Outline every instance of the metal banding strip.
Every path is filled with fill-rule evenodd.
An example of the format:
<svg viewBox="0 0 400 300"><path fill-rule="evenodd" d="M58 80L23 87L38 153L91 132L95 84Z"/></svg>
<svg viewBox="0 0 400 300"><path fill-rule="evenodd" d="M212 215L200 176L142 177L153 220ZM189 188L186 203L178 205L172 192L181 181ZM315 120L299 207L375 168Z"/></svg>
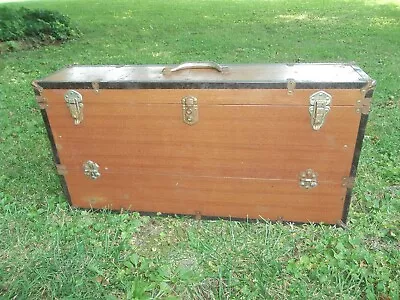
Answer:
<svg viewBox="0 0 400 300"><path fill-rule="evenodd" d="M49 141L50 141L52 151L53 155L53 158L56 164L60 164L60 161L57 149L55 143L53 135L51 131L50 125L46 110L40 110L41 112L42 117L45 124L46 129Z"/></svg>
<svg viewBox="0 0 400 300"><path fill-rule="evenodd" d="M180 81L156 82L134 82L123 81L119 82L98 82L98 89L287 89L287 82L207 82L184 82ZM316 82L296 82L296 89L360 89L365 86L365 82L324 82L320 83ZM40 86L47 89L93 89L93 82L63 82L41 81Z"/></svg>
<svg viewBox="0 0 400 300"><path fill-rule="evenodd" d="M350 173L349 177L353 177L354 178L356 176L359 160L365 132L368 119L368 114L362 114L361 116L357 138L355 148L352 164ZM351 187L347 189L345 199L342 216L342 222L346 225L350 205L352 193L353 188Z"/></svg>
<svg viewBox="0 0 400 300"><path fill-rule="evenodd" d="M367 91L365 95L365 98L372 98L374 91L372 88L371 90Z"/></svg>

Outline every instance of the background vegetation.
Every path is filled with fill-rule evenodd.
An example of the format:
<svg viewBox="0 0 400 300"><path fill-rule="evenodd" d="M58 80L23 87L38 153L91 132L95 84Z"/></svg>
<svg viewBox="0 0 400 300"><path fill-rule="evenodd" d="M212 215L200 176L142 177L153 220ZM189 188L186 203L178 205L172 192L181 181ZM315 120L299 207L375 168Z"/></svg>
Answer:
<svg viewBox="0 0 400 300"><path fill-rule="evenodd" d="M33 47L45 44L49 44L57 42L62 42L75 37L79 36L79 30L71 27L69 18L66 16L56 11L45 10L39 9L31 10L23 7L18 9L10 8L6 6L0 6L0 53L12 50L19 50L25 48Z"/></svg>
<svg viewBox="0 0 400 300"><path fill-rule="evenodd" d="M400 117L399 103L400 57L400 8L398 2L352 1L264 1L260 0L242 1L203 0L195 1L61 0L22 3L29 8L53 9L69 16L84 35L78 40L56 46L45 46L39 49L2 54L0 61L0 297L20 299L48 298L89 299L144 299L148 298L191 299L365 299L399 299ZM347 230L317 225L294 226L264 222L195 221L189 218L142 217L135 213L94 213L69 208L65 201L51 157L50 148L41 117L29 83L69 64L120 64L173 63L209 60L220 62L322 62L355 61L378 82L362 154ZM18 8L20 3L7 6Z"/></svg>

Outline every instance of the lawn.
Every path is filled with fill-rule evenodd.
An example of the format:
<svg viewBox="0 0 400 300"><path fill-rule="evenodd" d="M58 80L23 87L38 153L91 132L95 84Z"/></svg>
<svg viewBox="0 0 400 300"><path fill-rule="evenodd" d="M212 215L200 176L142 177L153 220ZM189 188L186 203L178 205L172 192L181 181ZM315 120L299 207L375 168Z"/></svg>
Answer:
<svg viewBox="0 0 400 300"><path fill-rule="evenodd" d="M61 45L9 53L0 58L0 299L146 299L150 298L169 299L399 299L400 211L400 1L322 1L200 0L196 1L60 0L5 4L11 7L19 7L55 9L70 16L73 22L82 32L82 38ZM210 60L225 63L284 62L356 62L378 82L364 144L347 229L342 229L324 225L295 225L265 222L201 221L180 217L148 217L133 213L90 212L70 208L61 191L44 125L30 85L31 81L49 74L69 64L160 64Z"/></svg>

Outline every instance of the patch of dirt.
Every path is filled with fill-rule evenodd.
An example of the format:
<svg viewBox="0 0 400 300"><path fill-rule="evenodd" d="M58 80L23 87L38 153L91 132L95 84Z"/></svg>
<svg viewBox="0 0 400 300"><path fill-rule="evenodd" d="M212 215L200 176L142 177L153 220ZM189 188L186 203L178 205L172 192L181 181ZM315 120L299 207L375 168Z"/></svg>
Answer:
<svg viewBox="0 0 400 300"><path fill-rule="evenodd" d="M139 230L133 234L131 241L131 245L138 247L142 247L149 243L152 240L158 236L159 236L163 229L163 226L156 220L150 220L149 222L142 226L141 226Z"/></svg>
<svg viewBox="0 0 400 300"><path fill-rule="evenodd" d="M138 231L132 234L131 245L145 252L149 251L156 252L162 251L178 243L187 239L187 233L186 228L193 225L194 220L189 220L173 218L151 218L149 222L140 227Z"/></svg>
<svg viewBox="0 0 400 300"><path fill-rule="evenodd" d="M28 39L27 40L19 41L14 41L0 42L0 54L4 54L8 52L12 52L24 50L35 49L44 46L51 45L55 45L57 46L63 43L61 42L48 39L44 40Z"/></svg>

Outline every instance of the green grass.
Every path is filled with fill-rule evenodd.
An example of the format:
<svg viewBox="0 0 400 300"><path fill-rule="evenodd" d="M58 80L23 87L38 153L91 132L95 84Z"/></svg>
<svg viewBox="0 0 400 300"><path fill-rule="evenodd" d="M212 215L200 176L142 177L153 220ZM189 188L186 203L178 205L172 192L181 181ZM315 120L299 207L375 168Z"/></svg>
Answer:
<svg viewBox="0 0 400 300"><path fill-rule="evenodd" d="M376 3L372 1L190 1L186 0L168 1L90 1L62 0L24 3L29 8L55 9L70 16L84 35L80 39L58 46L47 46L40 49L10 53L0 57L0 298L9 299L61 298L74 299L144 299L148 298L209 299L399 299L400 137L400 2ZM355 61L378 82L362 154L347 230L317 225L294 226L264 222L195 221L189 218L142 217L134 213L94 213L69 208L61 192L43 123L29 83L69 64L120 64L173 63L209 60L226 63L235 62L322 62ZM14 3L10 7L20 7L22 3Z"/></svg>

